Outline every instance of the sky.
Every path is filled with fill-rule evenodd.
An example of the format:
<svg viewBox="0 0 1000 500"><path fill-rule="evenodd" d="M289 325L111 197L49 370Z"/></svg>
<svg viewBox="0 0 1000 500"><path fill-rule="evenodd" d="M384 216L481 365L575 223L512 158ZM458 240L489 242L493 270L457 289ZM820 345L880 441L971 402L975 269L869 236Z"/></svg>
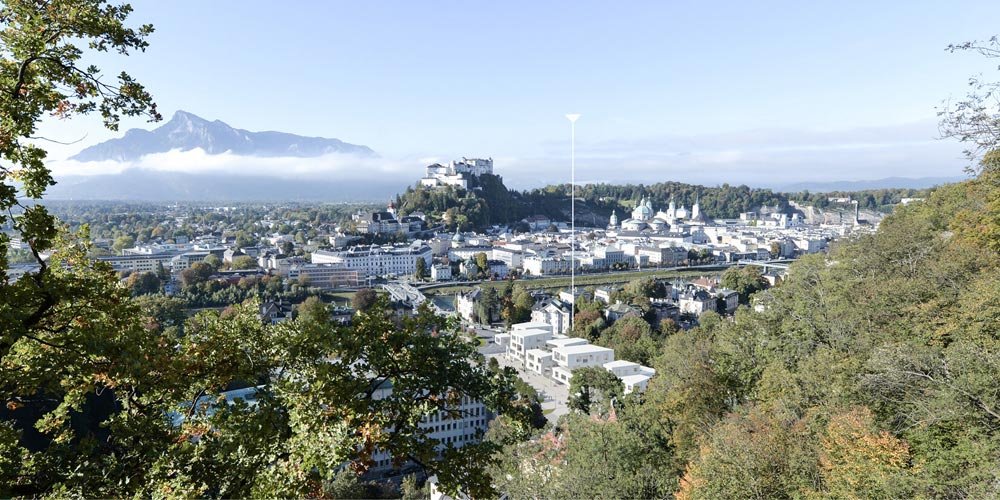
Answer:
<svg viewBox="0 0 1000 500"><path fill-rule="evenodd" d="M577 125L577 181L648 182L676 180L714 185L723 183L777 186L799 182L960 175L967 164L960 145L938 139L936 109L945 99L962 97L969 77L979 73L997 79L997 63L971 53L947 53L946 45L995 35L1000 2L864 1L813 2L791 1L731 2L447 1L309 2L134 0L133 22L151 22L156 28L147 51L125 58L101 54L93 59L111 75L123 68L149 87L166 119L178 108L248 130L276 130L367 145L379 153L381 162L334 161L313 171L319 176L388 174L419 177L425 162L462 157L492 157L508 185L522 188L569 180L570 127L565 113L582 113ZM100 173L101 169L62 160L86 146L120 135L100 129L98 117L79 117L69 121L47 121L40 130L45 137L77 142L70 146L48 145L57 174ZM195 151L139 167L192 169L203 158ZM123 127L153 127L136 120Z"/></svg>

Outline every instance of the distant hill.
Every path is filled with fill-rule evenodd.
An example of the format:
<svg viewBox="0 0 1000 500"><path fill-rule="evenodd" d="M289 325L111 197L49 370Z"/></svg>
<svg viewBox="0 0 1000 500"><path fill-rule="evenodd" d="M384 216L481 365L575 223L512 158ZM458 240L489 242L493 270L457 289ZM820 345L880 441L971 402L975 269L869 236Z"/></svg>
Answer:
<svg viewBox="0 0 1000 500"><path fill-rule="evenodd" d="M778 187L776 191L790 193L805 191L820 192L847 192L880 189L923 189L939 185L963 181L964 177L926 177L918 178L891 177L880 179L870 180L819 182L803 182Z"/></svg>
<svg viewBox="0 0 1000 500"><path fill-rule="evenodd" d="M45 198L59 200L135 200L160 202L171 201L284 201L291 200L314 201L385 201L405 187L407 182L364 180L329 180L304 179L300 180L258 176L242 176L227 174L193 174L132 168L118 174L83 176L69 176L57 178L58 183L48 189Z"/></svg>
<svg viewBox="0 0 1000 500"><path fill-rule="evenodd" d="M169 121L154 130L130 129L123 137L106 141L87 148L69 159L83 162L96 161L134 161L145 155L176 150L186 151L199 148L210 154L220 154L228 151L238 155L272 157L282 156L301 157L315 157L333 153L353 154L363 156L375 156L375 152L367 146L350 144L337 139L303 136L273 131L255 132L234 128L219 120L209 121L186 111L177 111Z"/></svg>

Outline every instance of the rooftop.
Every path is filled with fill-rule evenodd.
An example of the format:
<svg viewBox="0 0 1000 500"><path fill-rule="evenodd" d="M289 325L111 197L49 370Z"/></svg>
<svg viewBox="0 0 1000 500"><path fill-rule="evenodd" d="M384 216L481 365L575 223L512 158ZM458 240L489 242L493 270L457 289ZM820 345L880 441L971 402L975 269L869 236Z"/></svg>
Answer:
<svg viewBox="0 0 1000 500"><path fill-rule="evenodd" d="M554 350L566 355L609 352L613 353L613 349L594 345L588 344L565 346L554 349Z"/></svg>

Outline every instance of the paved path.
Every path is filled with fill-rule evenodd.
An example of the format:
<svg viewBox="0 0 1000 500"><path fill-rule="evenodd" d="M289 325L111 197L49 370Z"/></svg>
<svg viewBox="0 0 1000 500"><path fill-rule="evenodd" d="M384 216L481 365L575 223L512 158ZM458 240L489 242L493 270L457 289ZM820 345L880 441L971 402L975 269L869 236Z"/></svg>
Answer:
<svg viewBox="0 0 1000 500"><path fill-rule="evenodd" d="M514 368L523 380L537 390L543 399L542 406L543 411L552 410L545 416L550 422L555 423L561 415L568 413L568 386L558 383L553 380L530 371L524 369L519 362L509 361L504 354L491 354L486 356L496 358L500 365Z"/></svg>

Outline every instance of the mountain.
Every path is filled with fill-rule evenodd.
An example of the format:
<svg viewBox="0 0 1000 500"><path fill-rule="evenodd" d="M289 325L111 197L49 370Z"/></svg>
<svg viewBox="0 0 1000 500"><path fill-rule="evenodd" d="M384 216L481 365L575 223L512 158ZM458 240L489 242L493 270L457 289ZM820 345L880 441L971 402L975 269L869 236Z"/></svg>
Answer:
<svg viewBox="0 0 1000 500"><path fill-rule="evenodd" d="M923 189L945 184L959 182L966 179L962 177L926 177L918 178L891 177L882 179L850 181L815 182L805 182L776 187L778 192L793 193L807 190L813 192L846 192L879 189Z"/></svg>
<svg viewBox="0 0 1000 500"><path fill-rule="evenodd" d="M238 155L272 157L282 156L303 157L316 157L331 153L342 153L363 156L375 156L375 152L366 146L351 144L335 139L302 136L274 131L254 132L234 128L219 120L210 121L184 111L177 111L168 122L153 130L133 129L127 131L123 137L106 141L87 148L69 159L83 162L96 161L132 161L149 154L179 150L184 151L200 148L210 154L220 154L228 151Z"/></svg>
<svg viewBox="0 0 1000 500"><path fill-rule="evenodd" d="M48 189L45 198L56 200L136 200L156 202L189 201L281 201L292 200L337 202L342 201L384 201L406 187L407 181L347 180L328 181L313 179L285 179L272 177L201 173L196 174L131 168L116 174L81 176L63 176L58 178L58 183Z"/></svg>

